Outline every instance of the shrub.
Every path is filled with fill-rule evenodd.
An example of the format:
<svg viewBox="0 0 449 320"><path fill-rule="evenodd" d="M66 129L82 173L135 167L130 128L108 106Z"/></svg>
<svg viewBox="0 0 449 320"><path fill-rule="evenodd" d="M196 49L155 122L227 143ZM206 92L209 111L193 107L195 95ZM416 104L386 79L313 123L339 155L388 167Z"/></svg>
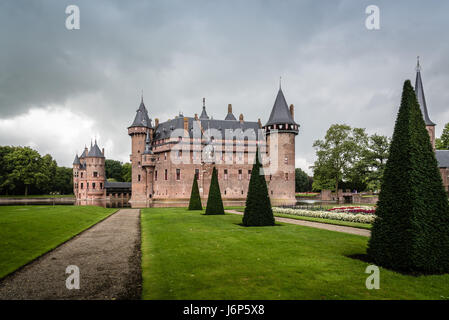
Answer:
<svg viewBox="0 0 449 320"><path fill-rule="evenodd" d="M390 149L390 155L387 161L376 211L377 218L374 222L367 252L371 259L378 265L401 271L415 271L429 273L449 272L449 208L446 194L444 190L441 177L419 105L409 79L404 83L401 103L396 122Z"/></svg>
<svg viewBox="0 0 449 320"><path fill-rule="evenodd" d="M194 175L191 193L188 210L202 210L201 198L199 192L198 185L196 177L196 175Z"/></svg>
<svg viewBox="0 0 449 320"><path fill-rule="evenodd" d="M268 193L265 177L260 171L262 166L259 160L259 152L257 147L256 151L256 155L251 174L246 202L246 205L242 221L243 225L248 226L273 226L275 222Z"/></svg>
<svg viewBox="0 0 449 320"><path fill-rule="evenodd" d="M212 215L225 214L219 186L217 172L215 166L213 169L210 187L209 191L207 204L205 214L208 215Z"/></svg>

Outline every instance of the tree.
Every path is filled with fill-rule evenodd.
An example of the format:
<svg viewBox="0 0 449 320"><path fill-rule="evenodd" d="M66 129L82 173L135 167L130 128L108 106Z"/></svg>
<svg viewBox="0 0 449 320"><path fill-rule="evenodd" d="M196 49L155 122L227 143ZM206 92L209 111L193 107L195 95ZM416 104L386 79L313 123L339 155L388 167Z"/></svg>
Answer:
<svg viewBox="0 0 449 320"><path fill-rule="evenodd" d="M311 191L311 189L309 185L309 176L300 168L295 168L295 192L306 192Z"/></svg>
<svg viewBox="0 0 449 320"><path fill-rule="evenodd" d="M245 208L242 223L246 226L273 226L275 222L273 214L267 186L261 163L259 160L259 151L257 147L256 151L256 155L251 174Z"/></svg>
<svg viewBox="0 0 449 320"><path fill-rule="evenodd" d="M121 181L127 182L131 182L132 174L132 167L130 163L126 163L122 165L121 176L122 177Z"/></svg>
<svg viewBox="0 0 449 320"><path fill-rule="evenodd" d="M205 214L208 215L214 215L225 214L224 211L221 195L218 180L217 171L215 167L213 167L213 169L210 187L209 191L207 204Z"/></svg>
<svg viewBox="0 0 449 320"><path fill-rule="evenodd" d="M122 170L122 164L120 161L107 159L105 161L105 174L107 179L111 178L116 180L114 181L123 181Z"/></svg>
<svg viewBox="0 0 449 320"><path fill-rule="evenodd" d="M9 173L5 182L11 190L23 184L24 188L24 193L26 197L28 195L28 191L31 185L39 183L40 181L44 181L46 178L40 169L42 163L41 158L38 152L28 147L18 148L6 155L5 160L8 164L8 169Z"/></svg>
<svg viewBox="0 0 449 320"><path fill-rule="evenodd" d="M368 138L364 130L360 128L351 129L349 125L333 124L327 131L324 140L316 140L313 145L316 149L317 159L314 165L314 177L313 190L328 189L334 189L338 191L340 181L349 178L356 179L355 175L360 173L358 170L354 170L356 163L362 158L362 152L366 147Z"/></svg>
<svg viewBox="0 0 449 320"><path fill-rule="evenodd" d="M53 181L52 191L56 192L60 194L69 194L73 193L73 169L71 168L61 167L57 167L55 177Z"/></svg>
<svg viewBox="0 0 449 320"><path fill-rule="evenodd" d="M395 126L390 149L390 153L386 165L376 213L377 217L373 224L367 252L373 262L381 266L397 270L432 273L449 272L449 208L447 196L445 192L435 156L425 125L422 114L413 89L409 80L404 83L401 102Z"/></svg>
<svg viewBox="0 0 449 320"><path fill-rule="evenodd" d="M365 175L363 180L366 183L367 189L374 191L380 190L381 182L385 168L386 162L388 158L388 154L390 146L390 140L385 136L375 134L370 136L368 145L363 155L363 165L366 169Z"/></svg>
<svg viewBox="0 0 449 320"><path fill-rule="evenodd" d="M449 123L446 123L446 124L443 130L441 137L436 139L435 142L435 146L437 150L448 150L449 148Z"/></svg>
<svg viewBox="0 0 449 320"><path fill-rule="evenodd" d="M199 192L197 180L197 176L195 175L194 174L193 180L191 193L188 210L202 210L201 198Z"/></svg>

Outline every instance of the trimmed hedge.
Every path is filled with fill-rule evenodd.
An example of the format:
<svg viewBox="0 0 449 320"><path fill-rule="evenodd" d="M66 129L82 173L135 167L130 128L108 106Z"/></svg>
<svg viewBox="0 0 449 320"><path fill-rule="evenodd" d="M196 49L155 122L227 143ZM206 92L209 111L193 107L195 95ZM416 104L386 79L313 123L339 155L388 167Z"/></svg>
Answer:
<svg viewBox="0 0 449 320"><path fill-rule="evenodd" d="M435 156L416 96L409 80L404 83L401 103L394 130L390 151L390 155L387 161L376 211L377 218L373 224L371 237L369 241L367 253L376 264L395 270L430 273L440 273L449 271L449 209L448 202Z"/></svg>
<svg viewBox="0 0 449 320"><path fill-rule="evenodd" d="M208 215L214 215L225 214L218 181L217 171L215 167L213 167L213 169L210 187L209 191L207 204L205 214Z"/></svg>
<svg viewBox="0 0 449 320"><path fill-rule="evenodd" d="M265 177L260 171L262 166L259 160L259 151L257 147L255 161L252 168L247 197L246 201L246 205L242 221L243 225L248 226L274 226L275 221L272 210Z"/></svg>
<svg viewBox="0 0 449 320"><path fill-rule="evenodd" d="M202 210L201 198L199 192L198 185L196 177L196 175L194 175L192 186L191 195L190 199L189 204L188 210Z"/></svg>

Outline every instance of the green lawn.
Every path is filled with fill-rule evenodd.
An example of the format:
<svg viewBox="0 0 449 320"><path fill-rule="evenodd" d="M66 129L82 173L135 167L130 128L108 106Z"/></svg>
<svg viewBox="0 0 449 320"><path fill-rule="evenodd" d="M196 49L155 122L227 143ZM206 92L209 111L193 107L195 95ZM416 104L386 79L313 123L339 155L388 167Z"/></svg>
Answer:
<svg viewBox="0 0 449 320"><path fill-rule="evenodd" d="M380 268L380 290L369 290L364 286L367 276L364 272L369 264L346 256L366 253L367 238L359 236L282 223L274 227L240 227L242 216L227 214L223 216L204 216L198 211L188 211L183 208L152 208L142 210L141 220L142 230L142 251L143 299L449 299L449 275L427 276L416 277L404 275Z"/></svg>
<svg viewBox="0 0 449 320"><path fill-rule="evenodd" d="M0 279L23 265L45 253L111 214L117 210L91 206L0 206Z"/></svg>

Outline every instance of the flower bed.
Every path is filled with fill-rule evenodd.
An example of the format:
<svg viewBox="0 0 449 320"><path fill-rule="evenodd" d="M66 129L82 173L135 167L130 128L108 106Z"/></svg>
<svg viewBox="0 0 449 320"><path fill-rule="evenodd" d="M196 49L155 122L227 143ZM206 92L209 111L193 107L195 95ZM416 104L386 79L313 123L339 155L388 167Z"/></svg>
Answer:
<svg viewBox="0 0 449 320"><path fill-rule="evenodd" d="M327 219L345 221L363 223L372 224L376 216L373 214L360 214L362 213L355 214L342 212L322 211L316 211L296 209L273 207L273 212L287 214L300 216L311 217Z"/></svg>
<svg viewBox="0 0 449 320"><path fill-rule="evenodd" d="M326 211L342 213L361 214L374 215L375 213L375 209L374 207L362 206L352 206L348 207L335 207L328 210Z"/></svg>

